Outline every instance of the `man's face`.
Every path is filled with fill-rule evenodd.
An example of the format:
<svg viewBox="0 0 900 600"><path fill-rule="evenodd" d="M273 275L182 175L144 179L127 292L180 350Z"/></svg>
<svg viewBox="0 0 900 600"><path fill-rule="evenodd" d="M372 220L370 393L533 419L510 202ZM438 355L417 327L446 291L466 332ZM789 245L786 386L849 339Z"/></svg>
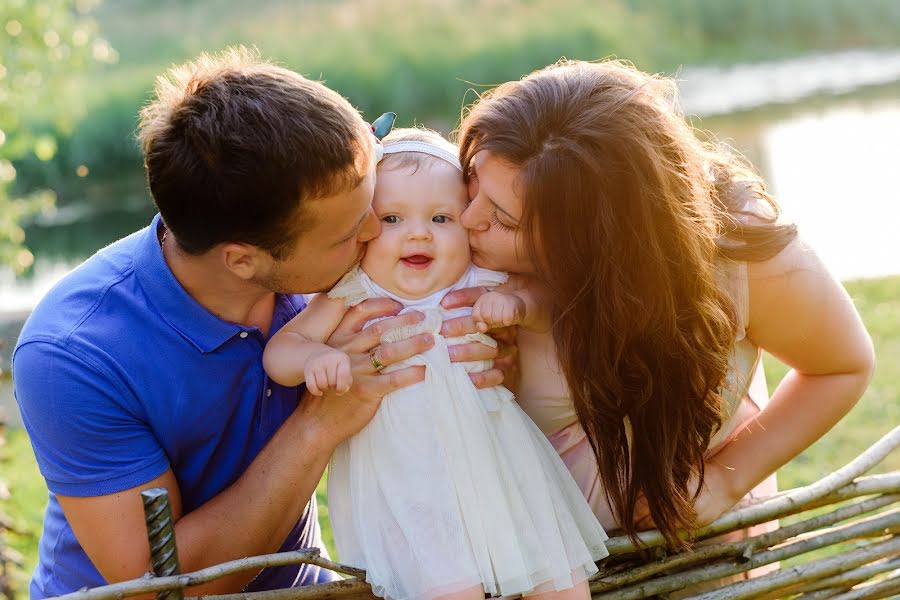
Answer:
<svg viewBox="0 0 900 600"><path fill-rule="evenodd" d="M375 182L375 168L373 163L360 185L352 190L313 200L305 206L302 218L312 220L313 226L299 236L292 251L285 259L271 262L271 267L257 277L258 283L267 289L281 293L309 293L327 291L364 255L366 242L380 234L380 224L371 207Z"/></svg>

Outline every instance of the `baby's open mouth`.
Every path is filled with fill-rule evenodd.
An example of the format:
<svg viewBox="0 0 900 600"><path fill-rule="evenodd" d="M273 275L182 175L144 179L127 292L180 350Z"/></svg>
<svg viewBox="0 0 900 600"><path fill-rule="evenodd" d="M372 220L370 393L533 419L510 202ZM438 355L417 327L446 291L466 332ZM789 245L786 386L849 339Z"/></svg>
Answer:
<svg viewBox="0 0 900 600"><path fill-rule="evenodd" d="M400 258L402 259L400 260L409 268L421 270L427 268L433 260L431 257L420 254L416 254Z"/></svg>

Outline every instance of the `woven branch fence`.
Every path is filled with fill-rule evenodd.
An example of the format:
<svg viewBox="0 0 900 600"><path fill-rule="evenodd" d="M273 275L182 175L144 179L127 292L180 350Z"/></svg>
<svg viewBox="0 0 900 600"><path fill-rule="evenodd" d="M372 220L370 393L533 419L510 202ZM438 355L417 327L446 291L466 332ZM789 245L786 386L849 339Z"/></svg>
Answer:
<svg viewBox="0 0 900 600"><path fill-rule="evenodd" d="M698 542L792 515L791 523L766 533L734 542L706 542L679 553L667 552L659 531L642 532L639 537L652 556L646 561L628 537L616 537L607 541L610 556L599 563L600 571L589 581L593 599L630 600L675 596L697 600L798 598L805 599L859 600L900 596L900 471L870 476L866 474L900 446L900 425L849 464L808 487L791 489L734 509L707 526L683 536ZM159 498L145 499L151 548L155 575L65 595L66 600L118 599L139 594L157 593L159 598L181 599L185 588L206 583L237 572L307 562L348 576L338 582L272 591L205 596L209 600L326 600L374 598L363 571L322 558L315 549L244 558L186 574L177 574L177 561L168 507L159 508ZM724 578L793 559L766 575L731 583L721 583ZM692 593L683 590L705 583L704 591ZM811 558L803 556L822 549Z"/></svg>

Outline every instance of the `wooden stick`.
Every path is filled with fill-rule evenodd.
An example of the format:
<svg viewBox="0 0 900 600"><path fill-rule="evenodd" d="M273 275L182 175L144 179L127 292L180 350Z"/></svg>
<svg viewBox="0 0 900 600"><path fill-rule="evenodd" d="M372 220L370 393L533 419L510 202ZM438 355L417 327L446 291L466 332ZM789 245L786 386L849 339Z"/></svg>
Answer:
<svg viewBox="0 0 900 600"><path fill-rule="evenodd" d="M886 556L894 556L900 553L900 537L891 537L885 542L869 544L858 549L835 556L780 570L769 575L727 586L715 591L699 595L693 600L741 600L755 597L760 594L785 587L800 581L824 578L873 561Z"/></svg>
<svg viewBox="0 0 900 600"><path fill-rule="evenodd" d="M166 577L154 577L148 573L142 578L76 592L58 597L62 600L117 600L124 597L147 593L152 593L174 589L181 589L209 582L241 571L296 564L311 564L334 571L355 576L364 573L358 569L330 561L319 556L320 549L314 548L245 558L202 569L192 573Z"/></svg>
<svg viewBox="0 0 900 600"><path fill-rule="evenodd" d="M851 590L851 591L834 597L833 600L866 600L878 598L884 598L892 595L896 592L900 592L900 575L895 575L875 583Z"/></svg>
<svg viewBox="0 0 900 600"><path fill-rule="evenodd" d="M791 493L775 497L762 503L733 511L724 515L711 524L692 532L679 532L681 539L702 539L765 522L793 512L842 488L883 460L888 454L900 445L900 425L879 440L862 454L845 466L813 484L795 490ZM606 545L611 555L633 552L638 549L629 537L621 536L607 540ZM658 546L666 544L661 532L656 531L638 533L638 542L645 546Z"/></svg>
<svg viewBox="0 0 900 600"><path fill-rule="evenodd" d="M818 537L786 545L760 553L741 563L726 561L703 566L678 574L664 577L607 593L595 588L597 582L591 582L592 597L613 600L635 600L649 596L677 590L692 585L744 572L820 548L848 541L887 528L900 529L900 509L859 523L854 523ZM857 564L849 564L850 554L842 555L849 560L844 568L851 568L900 551L900 538L895 538L885 542L864 546L877 554ZM740 585L766 580L784 572L780 571L774 574L721 588L735 595L741 591ZM778 584L771 588L755 589L753 593L758 594L799 582L792 580L782 584L778 579ZM816 573L817 578L835 574L841 568L837 566L833 572ZM721 595L704 599L751 597L755 596L743 596Z"/></svg>
<svg viewBox="0 0 900 600"><path fill-rule="evenodd" d="M719 558L735 557L780 543L801 533L822 528L878 509L900 500L900 495L877 497L840 508L832 512L817 516L774 531L765 533L745 540L721 543L703 547L637 568L631 570L616 576L607 576L591 578L599 585L592 586L592 590L598 591L615 589L650 577L661 572Z"/></svg>
<svg viewBox="0 0 900 600"><path fill-rule="evenodd" d="M802 585L798 587L783 590L792 594L807 594L821 590L849 588L875 576L896 569L900 569L900 558L890 558L854 569L851 571Z"/></svg>
<svg viewBox="0 0 900 600"><path fill-rule="evenodd" d="M353 578L334 582L291 588L257 592L208 596L203 596L201 600L304 600L308 599L325 600L368 598L377 598L372 592L371 587L363 581Z"/></svg>

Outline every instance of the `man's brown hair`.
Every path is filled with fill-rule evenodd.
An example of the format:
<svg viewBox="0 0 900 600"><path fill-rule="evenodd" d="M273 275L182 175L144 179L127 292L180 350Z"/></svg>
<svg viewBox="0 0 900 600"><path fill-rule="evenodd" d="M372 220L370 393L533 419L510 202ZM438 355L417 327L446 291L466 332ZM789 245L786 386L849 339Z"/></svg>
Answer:
<svg viewBox="0 0 900 600"><path fill-rule="evenodd" d="M239 46L215 55L203 54L196 60L171 69L157 80L155 99L141 110L139 137L142 146L150 191L165 223L185 251L200 255L221 242L243 242L263 248L277 259L284 258L298 235L312 225L301 209L305 202L355 188L363 179L370 156L369 130L357 111L339 94L290 70L262 61L256 52Z"/></svg>

